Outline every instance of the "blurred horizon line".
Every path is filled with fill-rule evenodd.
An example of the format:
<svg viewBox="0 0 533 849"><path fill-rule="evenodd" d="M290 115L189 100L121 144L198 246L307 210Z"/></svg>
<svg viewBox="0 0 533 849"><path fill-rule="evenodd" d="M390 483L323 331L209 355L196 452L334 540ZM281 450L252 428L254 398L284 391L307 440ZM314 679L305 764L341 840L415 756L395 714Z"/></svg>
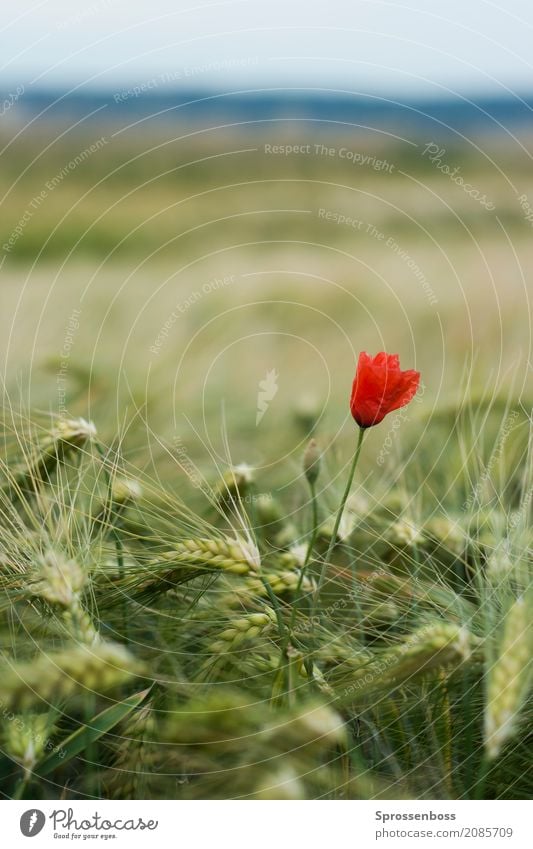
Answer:
<svg viewBox="0 0 533 849"><path fill-rule="evenodd" d="M375 127L408 125L411 130L422 131L438 127L439 132L459 133L465 130L503 132L516 126L533 125L533 88L528 95L474 95L470 97L463 94L430 98L415 96L401 97L348 91L340 89L294 86L287 87L273 86L249 89L219 90L212 88L177 88L158 90L166 84L163 75L130 87L74 91L58 87L26 89L22 84L13 90L5 89L0 94L0 110L5 122L22 123L29 116L49 119L82 116L89 120L118 122L135 118L154 121L176 121L194 123L209 118L238 121L251 125L265 121L323 122L324 126L342 124L370 131ZM366 121L374 122L372 126L365 126Z"/></svg>

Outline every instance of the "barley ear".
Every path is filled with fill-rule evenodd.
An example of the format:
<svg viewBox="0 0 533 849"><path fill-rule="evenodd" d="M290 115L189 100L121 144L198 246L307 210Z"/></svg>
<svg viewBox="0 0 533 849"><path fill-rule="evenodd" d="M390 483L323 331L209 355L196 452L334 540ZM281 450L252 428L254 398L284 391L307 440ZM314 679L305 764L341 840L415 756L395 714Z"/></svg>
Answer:
<svg viewBox="0 0 533 849"><path fill-rule="evenodd" d="M531 653L533 646L533 630L531 620L531 605L522 597L516 600L510 608L505 620L502 638L497 658L488 672L487 681L487 700L485 712L485 745L487 756L491 760L497 757L505 744L516 734L519 722L520 713L526 701L533 679L533 666L531 662Z"/></svg>

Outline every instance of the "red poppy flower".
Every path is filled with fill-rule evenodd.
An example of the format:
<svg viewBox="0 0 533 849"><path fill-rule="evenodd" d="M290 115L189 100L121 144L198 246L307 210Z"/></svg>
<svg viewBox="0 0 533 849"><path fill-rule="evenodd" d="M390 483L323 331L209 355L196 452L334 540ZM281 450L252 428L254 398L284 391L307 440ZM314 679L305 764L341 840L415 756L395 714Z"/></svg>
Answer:
<svg viewBox="0 0 533 849"><path fill-rule="evenodd" d="M401 371L398 356L380 352L374 358L363 351L359 357L355 378L353 384L350 402L351 413L358 425L363 429L379 424L387 414L408 404L414 396L419 386L420 373L413 370Z"/></svg>

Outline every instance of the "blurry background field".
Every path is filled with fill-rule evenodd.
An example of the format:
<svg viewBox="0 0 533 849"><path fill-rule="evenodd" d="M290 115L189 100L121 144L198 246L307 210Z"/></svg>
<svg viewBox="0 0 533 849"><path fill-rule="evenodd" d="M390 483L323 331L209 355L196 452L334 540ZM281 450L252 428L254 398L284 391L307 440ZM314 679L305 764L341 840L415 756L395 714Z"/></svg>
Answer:
<svg viewBox="0 0 533 849"><path fill-rule="evenodd" d="M408 130L391 142L383 132L336 130L288 120L265 121L260 128L221 130L167 123L126 127L92 120L83 133L64 124L38 122L35 131L3 130L1 165L1 344L6 386L12 401L56 414L65 410L93 418L104 438L128 428L125 446L142 462L157 461L159 473L180 486L182 473L170 456L177 440L206 471L211 465L210 452L224 460L221 433L225 421L233 460L273 469L300 454L308 410L330 437L343 427L350 438L346 401L357 351L397 350L406 366L421 369L425 390L413 415L425 423L440 409L462 405L467 398L512 396L527 407L530 396L530 295L533 266L533 232L517 196L533 196L533 179L524 134L519 148L502 134L462 144L447 136L426 153L428 139ZM256 428L259 383L273 370L277 375L275 396ZM457 170L476 196L472 197L442 170ZM376 452L385 436L376 433Z"/></svg>

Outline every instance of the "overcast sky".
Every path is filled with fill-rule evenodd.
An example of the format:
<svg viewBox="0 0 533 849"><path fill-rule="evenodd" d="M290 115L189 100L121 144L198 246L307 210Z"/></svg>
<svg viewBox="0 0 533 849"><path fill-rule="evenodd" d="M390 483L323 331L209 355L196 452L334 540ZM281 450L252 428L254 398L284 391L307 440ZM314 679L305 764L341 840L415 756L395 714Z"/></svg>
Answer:
<svg viewBox="0 0 533 849"><path fill-rule="evenodd" d="M0 87L5 90L19 85L103 87L116 90L164 75L157 85L221 89L304 86L345 89L353 91L430 96L455 93L503 93L508 90L533 93L533 0L405 0L230 0L223 2L184 0L26 0L15 3L2 0L0 31Z"/></svg>

